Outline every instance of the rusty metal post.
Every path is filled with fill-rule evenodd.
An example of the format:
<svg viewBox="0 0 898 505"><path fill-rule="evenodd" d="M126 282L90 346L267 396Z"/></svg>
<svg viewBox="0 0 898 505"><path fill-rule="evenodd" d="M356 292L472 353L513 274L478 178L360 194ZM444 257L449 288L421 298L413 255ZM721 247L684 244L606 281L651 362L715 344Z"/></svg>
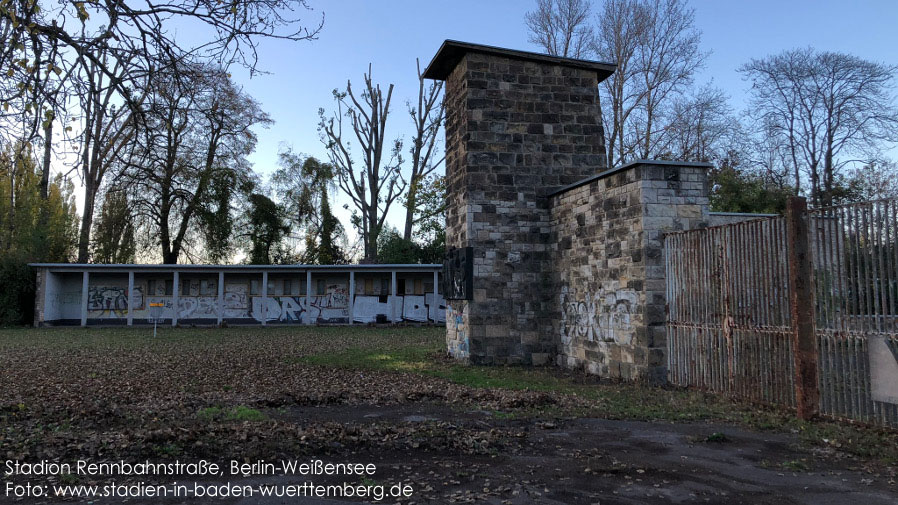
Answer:
<svg viewBox="0 0 898 505"><path fill-rule="evenodd" d="M798 415L800 419L810 419L819 413L819 400L817 363L818 351L815 333L814 314L814 296L811 259L809 245L807 206L806 198L794 197L787 202L786 216L788 249L791 320L795 357L795 392Z"/></svg>

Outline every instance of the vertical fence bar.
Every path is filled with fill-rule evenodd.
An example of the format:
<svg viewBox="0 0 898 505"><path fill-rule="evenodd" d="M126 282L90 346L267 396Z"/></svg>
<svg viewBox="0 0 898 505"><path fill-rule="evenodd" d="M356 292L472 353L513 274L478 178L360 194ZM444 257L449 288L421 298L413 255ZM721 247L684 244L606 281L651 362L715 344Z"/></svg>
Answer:
<svg viewBox="0 0 898 505"><path fill-rule="evenodd" d="M786 218L788 229L788 244L790 271L789 277L791 298L791 309L795 358L795 372L796 404L799 417L803 419L810 419L819 413L819 393L817 383L817 346L814 328L813 295L811 273L811 259L808 253L807 204L805 198L793 197L788 200Z"/></svg>

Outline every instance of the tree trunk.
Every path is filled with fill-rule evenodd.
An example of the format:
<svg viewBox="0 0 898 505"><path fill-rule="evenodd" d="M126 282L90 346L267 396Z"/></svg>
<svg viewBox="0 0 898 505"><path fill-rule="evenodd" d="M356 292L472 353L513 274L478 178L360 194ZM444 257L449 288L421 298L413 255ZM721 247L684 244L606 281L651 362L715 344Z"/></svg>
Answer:
<svg viewBox="0 0 898 505"><path fill-rule="evenodd" d="M89 256L90 237L96 194L96 190L94 182L88 177L85 182L85 192L83 213L79 238L78 263L89 263Z"/></svg>
<svg viewBox="0 0 898 505"><path fill-rule="evenodd" d="M412 180L409 187L406 205L406 210L405 225L403 234L403 238L407 241L411 240L411 238L414 220L414 216L416 205L416 194L418 186L418 181Z"/></svg>
<svg viewBox="0 0 898 505"><path fill-rule="evenodd" d="M50 168L52 148L52 144L53 120L47 122L47 125L44 130L44 148L40 195L41 200L45 202L48 198L49 190ZM42 223L45 223L45 215L42 215Z"/></svg>
<svg viewBox="0 0 898 505"><path fill-rule="evenodd" d="M377 262L377 242L379 231L377 228L377 218L376 207L369 206L367 219L368 223L368 238L365 249L365 258L368 262L375 263Z"/></svg>

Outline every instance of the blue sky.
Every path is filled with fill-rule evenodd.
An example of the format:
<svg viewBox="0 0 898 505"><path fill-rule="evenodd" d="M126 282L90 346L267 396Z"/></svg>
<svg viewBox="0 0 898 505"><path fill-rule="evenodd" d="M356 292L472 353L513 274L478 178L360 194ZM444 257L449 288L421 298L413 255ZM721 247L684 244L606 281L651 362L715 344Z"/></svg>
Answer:
<svg viewBox="0 0 898 505"><path fill-rule="evenodd" d="M272 73L251 78L237 70L233 75L276 121L270 129L258 130L259 144L251 159L257 172L267 174L276 168L278 148L284 142L296 150L325 159L326 155L317 132L318 108L333 109L332 89L345 87L347 78L360 85L363 73L371 62L375 82L395 84L392 124L393 136L407 132L409 123L404 101L414 98L416 87L415 58L425 67L445 38L526 50L540 50L529 43L523 15L535 5L535 1L485 0L474 1L347 0L334 1L310 0L317 16L322 10L326 17L323 31L317 41L297 43L264 40L260 49L260 68ZM712 81L730 95L733 109L742 110L747 86L735 70L746 61L795 47L812 46L818 49L847 52L872 60L898 65L898 1L731 1L693 0L696 27L702 31L702 48L711 52L705 67L696 78L697 85ZM392 225L402 227L401 214L390 212Z"/></svg>

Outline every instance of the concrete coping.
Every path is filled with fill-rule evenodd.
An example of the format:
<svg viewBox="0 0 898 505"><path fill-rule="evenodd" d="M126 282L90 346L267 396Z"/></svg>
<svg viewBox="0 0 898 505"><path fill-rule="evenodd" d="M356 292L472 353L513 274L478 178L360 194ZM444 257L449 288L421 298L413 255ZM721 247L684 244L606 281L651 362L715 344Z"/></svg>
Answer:
<svg viewBox="0 0 898 505"><path fill-rule="evenodd" d="M779 217L781 214L771 213L754 213L732 212L724 212L710 211L708 215L732 216L755 217L753 216L762 217Z"/></svg>
<svg viewBox="0 0 898 505"><path fill-rule="evenodd" d="M46 269L56 272L81 272L85 271L98 273L103 272L118 273L130 271L142 272L154 272L161 271L190 273L203 272L216 272L220 271L231 272L257 273L264 272L331 272L335 273L362 272L380 273L393 271L402 272L423 272L442 271L442 264L384 264L318 265L295 264L277 265L227 265L205 264L98 264L54 263L29 263L29 267Z"/></svg>
<svg viewBox="0 0 898 505"><path fill-rule="evenodd" d="M445 80L465 55L471 52L504 57L513 59L595 71L600 83L612 74L616 68L615 64L571 58L566 58L533 52L516 50L447 39L443 43L425 70L423 76L428 79L439 80Z"/></svg>
<svg viewBox="0 0 898 505"><path fill-rule="evenodd" d="M566 186L559 188L548 193L547 197L555 196L595 181L641 165L667 166L676 167L713 168L713 164L706 162L690 162L663 160L653 160L639 159L627 163L621 166L604 171L598 174Z"/></svg>

